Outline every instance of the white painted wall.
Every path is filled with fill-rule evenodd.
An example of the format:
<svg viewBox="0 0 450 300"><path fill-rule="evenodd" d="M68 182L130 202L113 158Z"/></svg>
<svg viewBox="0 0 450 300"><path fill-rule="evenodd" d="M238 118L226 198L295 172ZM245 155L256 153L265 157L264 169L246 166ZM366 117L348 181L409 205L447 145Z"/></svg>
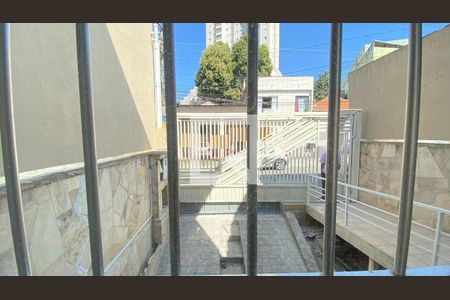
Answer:
<svg viewBox="0 0 450 300"><path fill-rule="evenodd" d="M310 100L309 110L312 111L314 82L314 78L311 76L298 77L300 76L273 76L269 77L258 77L258 84L259 112L262 112L262 97L273 97L272 109L268 111L291 112L295 112L295 98L298 96L308 96Z"/></svg>

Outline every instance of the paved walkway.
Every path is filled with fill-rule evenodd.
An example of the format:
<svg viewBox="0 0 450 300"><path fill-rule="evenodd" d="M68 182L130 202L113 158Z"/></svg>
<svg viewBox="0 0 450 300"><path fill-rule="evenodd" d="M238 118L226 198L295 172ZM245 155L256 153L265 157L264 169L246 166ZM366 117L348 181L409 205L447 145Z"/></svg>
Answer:
<svg viewBox="0 0 450 300"><path fill-rule="evenodd" d="M245 274L246 248L246 220L245 215L205 215L189 216L183 215L180 219L181 259L181 275L209 275L232 274ZM285 220L281 213L271 215L258 215L258 273L276 273L307 272L298 248ZM169 250L167 246L163 252L157 275L170 275ZM224 269L224 261L229 262Z"/></svg>
<svg viewBox="0 0 450 300"><path fill-rule="evenodd" d="M337 218L336 234L385 267L389 269L393 268L396 249L397 237L397 218L377 210L358 203L352 203L349 210L348 226L344 226L344 210L337 208ZM433 243L435 232L431 230L413 224L409 252L408 263L408 267L415 267L430 266L432 261ZM444 258L450 258L450 238L441 234L441 240L439 254L438 265L450 264L450 260ZM324 202L308 204L306 209L308 214L318 221L324 223ZM342 209L344 204L338 204ZM368 215L369 212L372 216Z"/></svg>

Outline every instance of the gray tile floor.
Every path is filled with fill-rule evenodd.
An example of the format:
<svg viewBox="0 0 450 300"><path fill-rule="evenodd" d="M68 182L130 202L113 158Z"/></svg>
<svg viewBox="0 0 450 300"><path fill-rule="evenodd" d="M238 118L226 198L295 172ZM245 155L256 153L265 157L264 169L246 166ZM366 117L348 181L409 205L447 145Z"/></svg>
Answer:
<svg viewBox="0 0 450 300"><path fill-rule="evenodd" d="M242 273L245 269L246 251L242 251L246 248L246 219L244 215L205 215L189 216L183 215L180 220L181 256L181 275L213 275ZM307 272L300 253L286 222L281 214L258 215L258 273L276 273ZM157 275L170 275L169 250L167 246L163 253ZM221 269L220 264L221 258L244 261L244 266L237 263L229 263L227 270Z"/></svg>

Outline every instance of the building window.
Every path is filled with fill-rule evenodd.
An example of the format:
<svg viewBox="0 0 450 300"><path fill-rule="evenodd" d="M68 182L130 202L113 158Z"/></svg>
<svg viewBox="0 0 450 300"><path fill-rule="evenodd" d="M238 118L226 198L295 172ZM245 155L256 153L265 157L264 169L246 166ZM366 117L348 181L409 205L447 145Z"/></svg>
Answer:
<svg viewBox="0 0 450 300"><path fill-rule="evenodd" d="M267 109L271 109L272 107L272 97L263 97L262 100L262 107L263 111Z"/></svg>
<svg viewBox="0 0 450 300"><path fill-rule="evenodd" d="M310 101L309 96L296 96L295 99L295 112L306 112L310 111Z"/></svg>

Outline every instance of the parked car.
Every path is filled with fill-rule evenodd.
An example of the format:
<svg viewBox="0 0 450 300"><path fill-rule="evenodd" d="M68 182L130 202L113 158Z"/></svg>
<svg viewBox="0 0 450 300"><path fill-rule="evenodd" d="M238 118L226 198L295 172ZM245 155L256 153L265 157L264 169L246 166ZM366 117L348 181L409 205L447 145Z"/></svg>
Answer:
<svg viewBox="0 0 450 300"><path fill-rule="evenodd" d="M272 168L276 170L282 170L286 168L287 164L287 154L281 149L277 147L275 148L269 149L262 161L262 164L263 168Z"/></svg>

